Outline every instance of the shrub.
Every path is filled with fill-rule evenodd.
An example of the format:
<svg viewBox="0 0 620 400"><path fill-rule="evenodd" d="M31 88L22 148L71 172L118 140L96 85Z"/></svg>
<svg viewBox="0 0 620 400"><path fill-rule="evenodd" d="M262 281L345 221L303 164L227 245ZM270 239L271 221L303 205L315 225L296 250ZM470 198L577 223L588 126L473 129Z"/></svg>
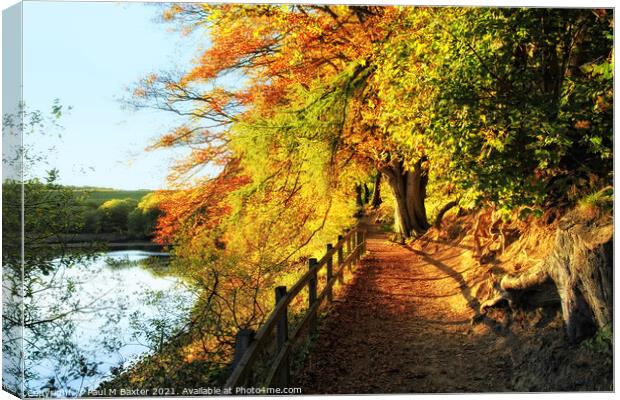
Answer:
<svg viewBox="0 0 620 400"><path fill-rule="evenodd" d="M97 209L101 214L101 232L125 232L128 228L128 220L129 214L137 207L137 201L133 199L128 198L124 199L112 199L105 202Z"/></svg>

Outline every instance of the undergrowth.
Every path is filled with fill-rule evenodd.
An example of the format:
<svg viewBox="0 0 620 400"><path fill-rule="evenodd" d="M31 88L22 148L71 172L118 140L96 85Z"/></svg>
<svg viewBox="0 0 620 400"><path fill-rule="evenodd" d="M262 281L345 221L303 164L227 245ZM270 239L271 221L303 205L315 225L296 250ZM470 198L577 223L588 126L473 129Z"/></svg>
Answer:
<svg viewBox="0 0 620 400"><path fill-rule="evenodd" d="M594 336L584 341L581 345L585 348L590 351L599 353L612 354L613 350L613 336L611 327L608 325L599 329Z"/></svg>

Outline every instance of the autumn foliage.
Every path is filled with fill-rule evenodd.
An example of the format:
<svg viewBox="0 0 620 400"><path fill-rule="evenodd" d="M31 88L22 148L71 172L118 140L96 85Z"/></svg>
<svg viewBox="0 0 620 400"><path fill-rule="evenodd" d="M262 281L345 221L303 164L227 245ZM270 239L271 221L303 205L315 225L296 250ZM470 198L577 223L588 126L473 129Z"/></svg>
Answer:
<svg viewBox="0 0 620 400"><path fill-rule="evenodd" d="M230 214L231 208L226 202L226 196L249 182L248 178L240 174L239 168L231 162L226 169L214 179L200 186L168 192L163 192L158 195L162 198L158 206L164 215L158 220L155 234L157 242L165 245L173 242L175 237L180 236L184 231L195 232L203 230L212 230L216 228L224 217Z"/></svg>
<svg viewBox="0 0 620 400"><path fill-rule="evenodd" d="M161 194L163 215L158 224L158 241L174 244L180 267L205 287L203 310L221 317L209 335L229 344L233 328L257 325L270 305L267 289L298 275L301 261L322 249L346 226L354 223L356 184L368 183L381 172L394 200L396 230L404 237L424 234L443 205L450 202L469 210L487 204L504 216L541 213L545 207L571 204L578 194L609 184L612 177L613 56L613 13L609 10L454 8L311 5L252 5L183 3L168 7L162 17L183 31L206 33L210 41L191 69L180 74L162 73L146 77L134 89L133 103L140 107L154 107L184 116L187 122L162 136L151 148L182 147L192 150L172 171L171 180L179 189ZM212 177L195 178L206 165L217 171Z"/></svg>

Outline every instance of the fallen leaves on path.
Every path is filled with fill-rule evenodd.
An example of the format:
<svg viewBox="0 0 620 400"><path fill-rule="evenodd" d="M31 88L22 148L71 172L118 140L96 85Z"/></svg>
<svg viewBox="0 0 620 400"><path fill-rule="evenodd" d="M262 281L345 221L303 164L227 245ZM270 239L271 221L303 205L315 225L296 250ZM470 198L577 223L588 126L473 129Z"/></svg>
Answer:
<svg viewBox="0 0 620 400"><path fill-rule="evenodd" d="M320 328L317 340L297 381L306 393L400 393L423 392L482 392L511 390L508 386L510 370L507 355L495 350L498 336L492 329L471 326L470 320L477 313L476 304L462 275L467 270L459 265L460 256L466 249L447 246L432 254L388 242L385 235L374 232L368 238L368 252L345 291L335 303Z"/></svg>
<svg viewBox="0 0 620 400"><path fill-rule="evenodd" d="M544 391L613 390L612 357L603 350L593 350L581 345L574 346L567 342L559 306L549 305L528 310L495 308L480 316L480 303L488 294L493 277L489 265L482 265L472 257L471 236L452 242L442 242L430 239L416 243L414 247L392 243L371 224L367 252L348 283L342 287L319 327L319 333L301 371L296 374L294 385L302 388L304 394L425 393L464 393L518 391ZM526 236L518 240L529 241L531 237Z"/></svg>

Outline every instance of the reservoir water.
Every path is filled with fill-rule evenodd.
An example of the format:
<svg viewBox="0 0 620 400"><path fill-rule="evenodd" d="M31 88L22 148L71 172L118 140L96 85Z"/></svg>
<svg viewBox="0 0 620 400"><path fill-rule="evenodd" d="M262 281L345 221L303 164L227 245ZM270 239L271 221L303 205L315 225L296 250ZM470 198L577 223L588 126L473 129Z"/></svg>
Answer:
<svg viewBox="0 0 620 400"><path fill-rule="evenodd" d="M95 389L99 383L110 377L115 369L126 367L147 354L157 351L171 335L179 331L186 323L196 295L180 278L169 273L168 257L165 253L133 249L100 253L94 258L64 265L60 261L55 272L42 277L34 286L40 290L25 306L26 312L32 314L31 320L57 318L51 322L32 325L24 330L26 396L35 396L47 393L57 396L68 397L84 395L87 389Z"/></svg>

